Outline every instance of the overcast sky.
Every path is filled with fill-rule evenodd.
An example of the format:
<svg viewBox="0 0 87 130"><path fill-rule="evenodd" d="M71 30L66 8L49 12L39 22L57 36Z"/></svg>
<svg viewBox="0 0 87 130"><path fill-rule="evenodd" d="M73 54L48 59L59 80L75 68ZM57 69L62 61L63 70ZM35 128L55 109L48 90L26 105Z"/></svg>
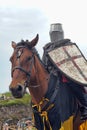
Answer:
<svg viewBox="0 0 87 130"><path fill-rule="evenodd" d="M9 61L9 59L13 51L11 47L11 41L19 42L22 39L27 40L25 39L31 40L35 37L38 32L39 36L39 41L37 46L37 50L38 50L40 55L42 56L43 50L43 46L50 41L49 34L50 24L55 23L62 23L63 28L65 37L71 39L71 41L76 43L78 45L82 52L85 56L87 59L87 14L86 16L87 11L86 0L18 0L12 1L14 0L0 0L0 93L8 91L9 85L11 80L10 71L11 65Z"/></svg>

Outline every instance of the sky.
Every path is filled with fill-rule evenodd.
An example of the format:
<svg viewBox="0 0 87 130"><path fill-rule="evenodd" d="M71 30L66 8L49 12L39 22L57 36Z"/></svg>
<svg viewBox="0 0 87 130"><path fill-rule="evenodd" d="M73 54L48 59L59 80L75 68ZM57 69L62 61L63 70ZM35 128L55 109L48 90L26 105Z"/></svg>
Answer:
<svg viewBox="0 0 87 130"><path fill-rule="evenodd" d="M61 23L64 31L64 37L67 38L71 39L71 41L76 43L86 58L87 58L87 17L86 13L87 11L87 7L86 0L14 0L16 1L10 0L0 0L0 93L6 92L9 91L9 85L11 81L11 65L9 59L13 51L11 44L12 41L18 42L22 39L27 40L25 39L31 40L35 37L38 32L39 36L39 41L36 47L41 57L43 53L43 46L50 41L49 32L50 28L50 24L57 23Z"/></svg>

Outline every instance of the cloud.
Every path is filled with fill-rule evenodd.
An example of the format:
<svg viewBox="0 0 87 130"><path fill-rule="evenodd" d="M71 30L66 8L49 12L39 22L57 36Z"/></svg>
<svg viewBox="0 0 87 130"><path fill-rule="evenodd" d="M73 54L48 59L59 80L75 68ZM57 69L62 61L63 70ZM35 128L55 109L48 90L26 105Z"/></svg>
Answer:
<svg viewBox="0 0 87 130"><path fill-rule="evenodd" d="M4 31L4 34L6 30L6 33L13 35L12 34L14 35L15 31L16 33L19 32L17 33L21 32L19 33L25 33L29 32L32 33L36 30L38 31L42 28L40 27L44 28L44 24L46 20L45 16L44 15L41 11L36 9L37 10L31 9L17 9L15 10L7 8L8 9L2 10L0 12L0 17L1 15L0 19L1 23L0 30Z"/></svg>
<svg viewBox="0 0 87 130"><path fill-rule="evenodd" d="M0 59L1 60L0 65L0 75L3 75L1 76L0 77L0 86L4 85L2 86L4 87L0 87L0 92L2 92L8 89L8 79L10 79L10 64L9 59L11 55L13 50L12 51L11 45L11 41L19 42L22 39L26 39L31 40L35 37L37 33L41 34L40 36L44 37L46 40L45 36L46 34L44 33L47 25L46 24L47 19L46 17L41 10L37 9L21 9L15 8L17 9L9 8L1 8L0 11L0 43L0 52L2 55L2 57ZM41 50L41 46L43 46L43 44L39 44L41 45L38 45L39 51ZM42 40L39 40L40 43L42 43ZM41 39L43 39L42 37Z"/></svg>
<svg viewBox="0 0 87 130"><path fill-rule="evenodd" d="M30 38L30 40L38 33L42 35L42 34L45 35L44 30L45 32L47 18L46 17L41 10L37 9L20 9L16 8L15 10L11 8L4 8L6 9L1 8L0 13L0 24L1 22L0 30L0 37L1 49L6 50L8 51L9 49L9 43L14 40L16 40L16 42L20 40L25 38L26 39Z"/></svg>

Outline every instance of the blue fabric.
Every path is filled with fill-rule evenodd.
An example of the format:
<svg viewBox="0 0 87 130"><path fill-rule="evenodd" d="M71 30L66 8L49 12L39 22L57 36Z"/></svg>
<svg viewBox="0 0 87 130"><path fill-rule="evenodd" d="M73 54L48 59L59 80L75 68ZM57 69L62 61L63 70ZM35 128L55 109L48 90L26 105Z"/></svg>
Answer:
<svg viewBox="0 0 87 130"><path fill-rule="evenodd" d="M87 108L87 93L85 93L84 87L81 85L77 85L79 84L72 82L74 81L69 81L71 82L67 82L67 86L69 86L71 90L79 101L80 101L81 105L86 106Z"/></svg>

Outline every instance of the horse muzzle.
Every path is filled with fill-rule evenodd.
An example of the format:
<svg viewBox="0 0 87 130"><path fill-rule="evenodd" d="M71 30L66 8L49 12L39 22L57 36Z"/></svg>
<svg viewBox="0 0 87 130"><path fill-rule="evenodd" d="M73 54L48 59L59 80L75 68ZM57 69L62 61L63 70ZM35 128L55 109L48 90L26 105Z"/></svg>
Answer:
<svg viewBox="0 0 87 130"><path fill-rule="evenodd" d="M12 94L15 98L22 98L24 95L26 89L25 86L24 86L21 84L17 84L17 86L15 87L10 86L9 88Z"/></svg>

